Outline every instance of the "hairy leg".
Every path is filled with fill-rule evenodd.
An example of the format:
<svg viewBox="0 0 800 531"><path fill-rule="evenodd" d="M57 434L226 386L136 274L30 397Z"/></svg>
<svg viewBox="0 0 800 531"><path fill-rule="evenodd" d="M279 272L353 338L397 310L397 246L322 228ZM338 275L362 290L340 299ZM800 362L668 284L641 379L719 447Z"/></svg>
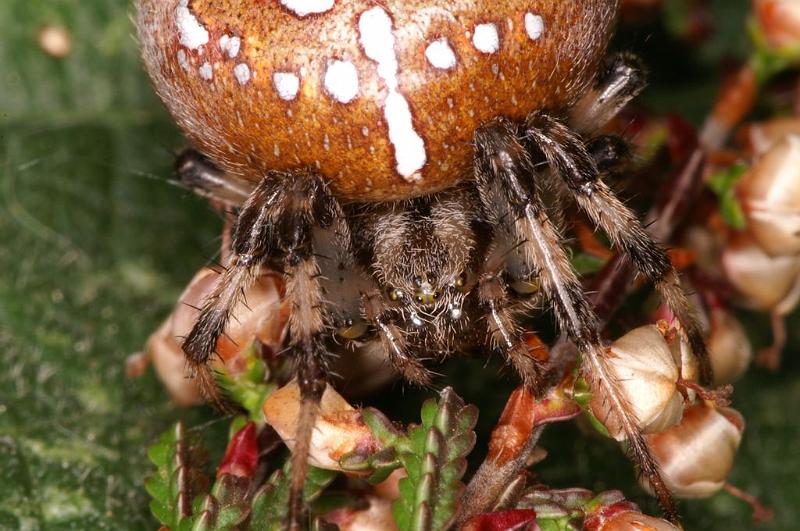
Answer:
<svg viewBox="0 0 800 531"><path fill-rule="evenodd" d="M186 148L177 155L174 166L178 184L191 190L202 197L208 198L213 202L225 208L237 208L244 204L253 191L254 186L250 183L227 173L220 169L200 152L191 148Z"/></svg>
<svg viewBox="0 0 800 531"><path fill-rule="evenodd" d="M377 289L362 295L362 304L366 319L371 322L377 331L389 360L399 373L410 383L421 386L429 386L431 381L431 374L424 366L420 360L407 352L404 332L393 322L389 308L381 293Z"/></svg>
<svg viewBox="0 0 800 531"><path fill-rule="evenodd" d="M514 306L509 299L507 288L502 279L495 273L486 272L481 275L478 284L478 299L487 312L486 318L490 340L493 348L500 348L504 353L508 361L515 369L527 387L539 391L544 391L540 387L540 379L544 370L540 361L532 355L530 348L524 339L521 329L517 324Z"/></svg>
<svg viewBox="0 0 800 531"><path fill-rule="evenodd" d="M286 284L286 297L291 309L288 325L288 346L295 364L295 371L302 398L302 402L292 459L292 473L289 528L299 529L303 510L302 491L308 466L307 461L311 435L319 404L327 379L327 353L325 342L329 320L320 280L320 270L314 250L313 237L315 228L327 229L336 222L343 223L341 209L321 179L310 174L270 172L259 184L242 207L234 229L233 254L215 289L205 302L198 320L183 345L189 364L206 383L210 392L217 394L208 363L215 351L218 339L225 331L232 310L257 274L260 267L268 264L282 270Z"/></svg>
<svg viewBox="0 0 800 531"><path fill-rule="evenodd" d="M632 100L641 93L646 85L646 76L642 65L638 58L630 54L623 53L609 57L600 71L592 88L570 109L569 122L574 129L584 134L593 134L597 132L613 118Z"/></svg>
<svg viewBox="0 0 800 531"><path fill-rule="evenodd" d="M538 271L543 292L554 309L560 328L572 339L584 356L583 373L594 390L607 397L613 405L610 421L619 425L624 431L639 469L649 479L666 513L674 518L676 514L674 501L662 478L643 436L637 427L634 415L610 369L610 363L600 338L597 319L561 244L561 237L545 212L534 177L535 171L528 152L518 139L518 128L506 119L498 119L480 129L476 135L476 180L485 208L490 211L500 204L511 214L505 222L517 233L524 255L532 270Z"/></svg>
<svg viewBox="0 0 800 531"><path fill-rule="evenodd" d="M603 181L594 159L588 152L582 139L561 122L544 113L533 113L527 120L525 133L535 149L539 150L549 164L553 177L561 180L568 193L597 226L603 229L617 248L621 250L639 272L653 283L682 326L700 363L703 383L712 382L712 372L703 334L693 308L681 286L679 276L665 252L652 239L633 211L623 203Z"/></svg>

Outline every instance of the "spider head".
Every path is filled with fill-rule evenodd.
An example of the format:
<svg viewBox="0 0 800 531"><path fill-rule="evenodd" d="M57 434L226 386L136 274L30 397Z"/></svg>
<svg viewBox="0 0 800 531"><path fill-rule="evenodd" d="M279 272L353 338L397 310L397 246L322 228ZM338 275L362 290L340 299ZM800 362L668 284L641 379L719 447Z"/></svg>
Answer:
<svg viewBox="0 0 800 531"><path fill-rule="evenodd" d="M388 296L392 302L411 324L421 326L426 323L432 323L447 320L455 321L462 318L462 307L465 294L465 275L461 273L438 276L433 272L429 271L424 274L398 278L387 290Z"/></svg>
<svg viewBox="0 0 800 531"><path fill-rule="evenodd" d="M450 196L445 195L430 199L422 199L411 202L403 208L395 208L376 217L375 225L375 269L385 289L386 296L397 311L410 326L421 326L426 323L441 325L448 321L461 319L463 302L467 291L467 277L473 266L476 244L474 231L466 214L468 207Z"/></svg>
<svg viewBox="0 0 800 531"><path fill-rule="evenodd" d="M414 272L415 267L405 268L404 273L388 280L387 294L389 299L404 316L408 323L418 327L428 324L439 325L446 321L459 321L463 314L462 307L464 302L466 279L466 274L452 267L457 265L446 261L441 268L434 269L430 268L423 272Z"/></svg>

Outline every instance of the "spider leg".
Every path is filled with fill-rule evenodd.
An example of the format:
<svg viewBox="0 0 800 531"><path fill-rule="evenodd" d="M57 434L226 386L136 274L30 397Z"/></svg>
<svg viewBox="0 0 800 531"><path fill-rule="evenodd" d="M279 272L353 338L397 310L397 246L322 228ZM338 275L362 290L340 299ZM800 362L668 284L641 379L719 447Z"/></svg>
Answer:
<svg viewBox="0 0 800 531"><path fill-rule="evenodd" d="M288 346L294 359L296 376L302 399L292 456L292 473L289 512L291 529L299 529L303 507L302 492L308 467L307 461L312 431L321 397L327 382L327 352L324 339L328 332L326 306L321 285L319 265L314 252L313 235L316 226L324 228L341 216L341 210L322 180L315 176L299 173L272 172L264 178L244 204L234 229L233 254L230 265L223 273L214 291L205 302L198 320L182 346L190 366L213 386L208 360L214 353L218 339L224 332L232 310L263 264L278 265L284 275L286 283L286 297L291 309L288 324Z"/></svg>
<svg viewBox="0 0 800 531"><path fill-rule="evenodd" d="M192 148L186 148L177 155L174 165L174 169L178 184L194 192L201 197L205 197L226 208L237 208L246 202L253 190L253 184L223 171L200 152Z"/></svg>
<svg viewBox="0 0 800 531"><path fill-rule="evenodd" d="M208 361L215 353L219 337L223 335L232 311L239 302L242 295L257 277L261 263L267 256L277 254L274 243L267 233L267 228L270 218L270 210L267 205L269 198L275 194L272 183L265 179L245 203L234 228L234 250L213 291L205 300L199 317L191 331L184 341L183 348L189 366L199 382L204 394L212 403L221 404L220 399Z"/></svg>
<svg viewBox="0 0 800 531"><path fill-rule="evenodd" d="M493 347L501 347L508 361L516 370L527 387L531 389L539 390L540 377L544 371L543 364L533 356L516 323L516 316L510 303L506 285L502 278L491 272L484 272L478 282L478 297L483 307L487 309L487 318L490 338Z"/></svg>
<svg viewBox="0 0 800 531"><path fill-rule="evenodd" d="M605 125L613 118L632 100L641 93L646 85L646 75L640 60L635 55L623 53L614 55L608 58L598 74L594 86L570 109L569 120L570 125L576 130L586 134L593 134Z"/></svg>
<svg viewBox="0 0 800 531"><path fill-rule="evenodd" d="M693 308L681 286L679 276L666 254L654 241L645 229L634 212L621 201L601 178L599 170L580 137L559 121L543 113L534 113L528 119L526 126L526 135L549 163L553 174L563 180L563 184L580 208L587 213L594 223L605 231L614 246L620 249L639 272L652 282L683 328L700 363L703 383L712 382L712 371L702 331Z"/></svg>
<svg viewBox="0 0 800 531"><path fill-rule="evenodd" d="M634 415L610 369L610 361L599 334L599 323L563 248L560 244L561 238L547 215L534 179L535 171L528 152L518 139L516 126L508 120L500 118L482 127L476 134L476 181L483 204L491 221L508 224L510 229L518 233L523 253L532 270L537 270L543 292L553 306L560 329L568 334L584 356L583 373L594 390L603 394L613 405L610 419L624 430L631 451L641 472L648 478L666 514L673 519L677 513L671 493L665 485L647 444L636 424Z"/></svg>
<svg viewBox="0 0 800 531"><path fill-rule="evenodd" d="M425 387L431 384L431 374L418 359L408 353L406 347L406 338L403 331L393 321L389 306L378 289L362 295L362 305L365 317L376 329L391 363L404 378L411 383Z"/></svg>

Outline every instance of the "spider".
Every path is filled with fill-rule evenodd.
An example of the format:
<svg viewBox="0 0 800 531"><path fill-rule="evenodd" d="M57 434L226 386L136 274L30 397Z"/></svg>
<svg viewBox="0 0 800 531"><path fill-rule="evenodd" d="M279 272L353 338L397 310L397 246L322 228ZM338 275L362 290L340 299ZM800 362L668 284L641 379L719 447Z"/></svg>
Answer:
<svg viewBox="0 0 800 531"><path fill-rule="evenodd" d="M179 174L192 188L236 207L230 259L182 347L193 373L213 387L208 365L240 296L264 266L283 273L291 310L287 343L303 400L293 453L291 523L298 528L308 449L317 406L329 378L331 352L341 345L380 342L388 360L407 381L426 386L431 378L425 362L487 344L502 353L526 385L540 390L547 370L525 344L518 317L542 306L551 307L561 330L579 347L586 381L608 396L642 473L647 475L668 515L674 514L674 505L609 369L598 320L563 247L560 227L564 202L575 203L656 288L677 317L710 378L702 335L672 264L631 211L603 181L604 173L614 168L623 145L619 138L603 135L599 129L643 89L645 77L637 60L626 54L603 58L617 8L617 0L463 2L427 1L282 1L273 3L139 0L139 32L145 62L159 95L199 151L187 151L179 162Z"/></svg>

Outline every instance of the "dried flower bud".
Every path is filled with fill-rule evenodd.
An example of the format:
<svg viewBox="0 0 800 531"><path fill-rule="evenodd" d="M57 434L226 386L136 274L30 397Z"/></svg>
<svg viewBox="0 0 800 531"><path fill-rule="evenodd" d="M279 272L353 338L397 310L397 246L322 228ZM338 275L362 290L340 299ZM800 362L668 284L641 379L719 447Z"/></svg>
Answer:
<svg viewBox="0 0 800 531"><path fill-rule="evenodd" d="M564 421L580 415L582 409L565 391L575 385L572 377L568 376L557 386L551 389L546 396L537 399L526 386L520 386L512 393L490 438L488 455L486 461L497 467L503 467L511 460L517 457L529 440L531 432L537 427L549 423Z"/></svg>
<svg viewBox="0 0 800 531"><path fill-rule="evenodd" d="M202 396L195 380L186 377L186 361L180 345L195 323L204 300L213 290L218 279L218 273L208 268L203 268L194 277L182 294L172 313L149 339L145 348L146 354L152 361L157 374L174 400L181 405L190 405L202 403ZM278 349L282 341L286 318L281 307L279 286L272 275L262 275L246 292L244 301L236 307L228 329L220 339L217 350L226 362L226 368L233 372L239 371L237 355L257 338L266 345Z"/></svg>
<svg viewBox="0 0 800 531"><path fill-rule="evenodd" d="M604 507L587 517L584 523L584 530L589 531L680 531L678 527L665 520L646 515L640 512L636 506L630 502L621 502L616 504Z"/></svg>
<svg viewBox="0 0 800 531"><path fill-rule="evenodd" d="M672 312L666 305L662 305L656 313L655 325L667 342L679 371L680 379L695 382L699 381L699 362L691 347L688 338ZM702 329L708 329L708 319L701 307L697 307L697 319Z"/></svg>
<svg viewBox="0 0 800 531"><path fill-rule="evenodd" d="M739 138L747 150L754 155L759 156L764 154L778 142L790 135L800 135L800 118L796 117L780 117L761 122L751 123L744 127Z"/></svg>
<svg viewBox="0 0 800 531"><path fill-rule="evenodd" d="M800 4L795 0L754 0L754 11L757 24L768 46L773 49L780 52L796 52L800 46Z"/></svg>
<svg viewBox="0 0 800 531"><path fill-rule="evenodd" d="M361 411L354 408L328 384L323 394L313 429L308 462L317 467L332 470L343 470L338 461L342 456L355 452L371 455L380 449L380 445L362 419ZM293 448L300 410L300 390L295 380L273 392L264 403L263 412L266 422L272 426L291 450Z"/></svg>
<svg viewBox="0 0 800 531"><path fill-rule="evenodd" d="M663 430L676 424L680 421L683 408L683 398L678 389L679 370L667 341L659 328L653 325L647 325L632 330L613 343L608 350L610 366L626 400L629 404L641 430L645 433L651 433ZM615 416L610 413L611 401L595 392L590 403L591 412L607 429L610 435L618 440L624 440L624 430L614 422Z"/></svg>
<svg viewBox="0 0 800 531"><path fill-rule="evenodd" d="M800 257L792 256L780 256L772 257L767 254L749 238L742 236L733 240L725 249L722 255L722 265L727 278L733 287L745 297L750 306L762 310L771 310L780 315L788 314L797 304L800 299Z"/></svg>
<svg viewBox="0 0 800 531"><path fill-rule="evenodd" d="M738 379L748 368L753 357L753 348L741 323L729 312L722 308L714 308L711 313L711 332L708 338L707 342L710 359L713 368L715 385L721 385L731 383Z"/></svg>
<svg viewBox="0 0 800 531"><path fill-rule="evenodd" d="M370 496L364 501L368 504L366 508L344 508L335 510L322 517L326 522L337 525L340 531L392 531L398 529L392 515L392 502L380 497Z"/></svg>
<svg viewBox="0 0 800 531"><path fill-rule="evenodd" d="M744 420L738 412L729 408L718 408L703 403L687 407L680 424L667 430L647 436L653 457L660 466L662 476L667 486L676 496L690 498L699 498L711 496L722 488L733 465L735 454L739 446L744 428Z"/></svg>
<svg viewBox="0 0 800 531"><path fill-rule="evenodd" d="M737 192L747 217L748 230L756 242L771 256L794 255L800 254L800 135L789 135L771 148L765 155L758 159L740 181Z"/></svg>
<svg viewBox="0 0 800 531"><path fill-rule="evenodd" d="M380 497L390 501L394 501L400 498L400 490L399 486L400 480L408 476L404 468L398 468L391 473L385 480L373 486L373 492Z"/></svg>

